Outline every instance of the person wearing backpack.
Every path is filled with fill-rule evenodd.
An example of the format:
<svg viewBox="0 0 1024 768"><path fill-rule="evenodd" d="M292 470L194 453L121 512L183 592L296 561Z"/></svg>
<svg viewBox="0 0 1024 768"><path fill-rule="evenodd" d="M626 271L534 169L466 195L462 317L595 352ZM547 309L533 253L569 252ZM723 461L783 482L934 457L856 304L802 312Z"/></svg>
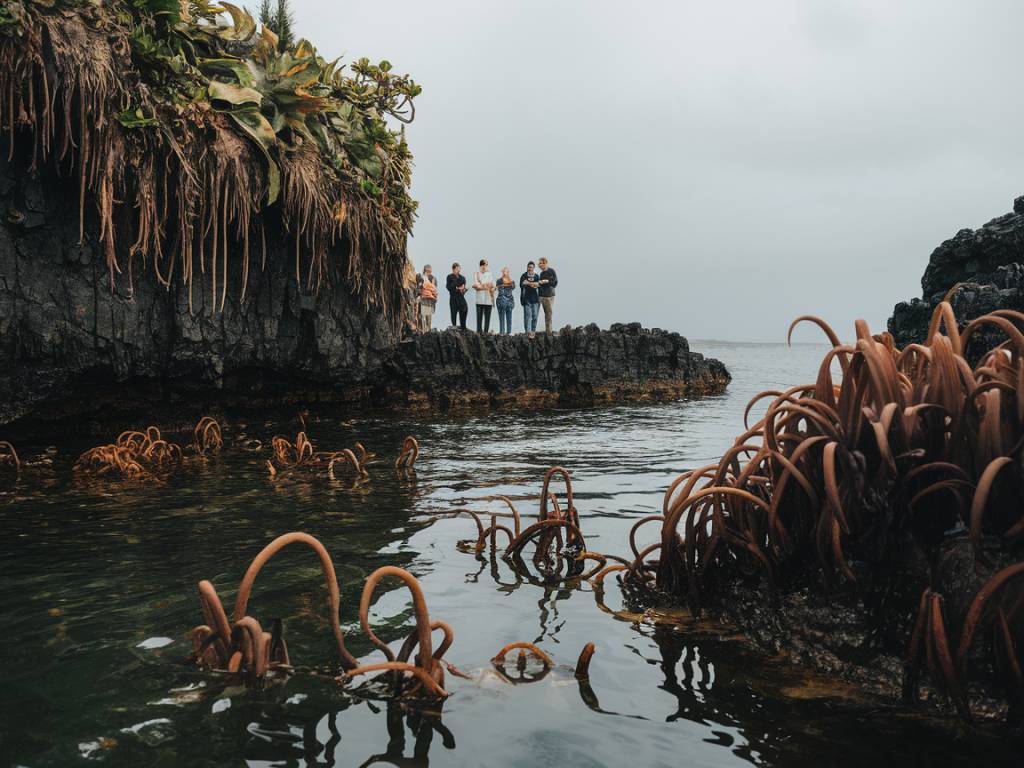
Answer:
<svg viewBox="0 0 1024 768"><path fill-rule="evenodd" d="M417 277L417 282L420 304L420 331L425 333L432 330L432 318L435 312L438 293L437 281L430 265L425 265L422 274Z"/></svg>

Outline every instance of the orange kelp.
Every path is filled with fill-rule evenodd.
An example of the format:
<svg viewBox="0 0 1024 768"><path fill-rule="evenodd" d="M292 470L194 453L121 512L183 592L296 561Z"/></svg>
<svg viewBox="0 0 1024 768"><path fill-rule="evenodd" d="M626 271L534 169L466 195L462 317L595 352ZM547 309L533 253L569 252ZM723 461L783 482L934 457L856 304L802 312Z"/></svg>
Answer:
<svg viewBox="0 0 1024 768"><path fill-rule="evenodd" d="M571 476L566 469L557 466L549 469L544 475L537 521L522 529L521 516L511 500L504 496L494 497L509 506L513 529L499 523L497 514L491 514L490 525L485 527L478 512L464 510L474 519L477 529L477 539L458 542L462 546L479 555L489 546L492 553L498 550L497 534L504 534L508 544L501 556L514 566L525 570L525 564L522 560L523 551L531 542L535 544L533 563L550 574L561 569L564 548L574 554L570 562L569 576L573 578L587 578L604 564L606 556L586 551L584 536L580 528L580 517L574 503ZM566 508L563 513L556 496L550 489L551 480L557 475L565 480ZM598 568L587 574L581 574L582 566L577 564L587 559L598 560Z"/></svg>
<svg viewBox="0 0 1024 768"><path fill-rule="evenodd" d="M364 480L369 477L364 465L368 455L361 443L355 443L355 451L347 448L331 452L316 451L313 444L304 431L300 431L293 443L279 434L272 439L272 448L273 458L265 462L271 477L277 476L285 471L321 471L333 477L336 467L348 466L352 469L358 480Z"/></svg>
<svg viewBox="0 0 1024 768"><path fill-rule="evenodd" d="M1024 564L1019 562L1024 529L1022 450L1024 443L1024 313L1000 311L978 318L959 331L951 306L944 301L935 310L926 342L897 350L889 335L872 336L865 321L856 322L856 341L844 345L825 322L814 316L798 317L789 330L804 320L821 326L832 344L813 383L758 394L748 404L746 415L761 401L769 400L764 416L745 430L718 462L683 473L665 492L664 513L638 522L662 521L660 542L637 553L634 527L630 541L636 560L627 570L627 580L638 584L651 574L657 587L685 598L694 612L715 599L716 588L740 578L767 584L770 595L807 587L852 597L873 608L883 623L901 612L894 586L922 590L912 633L901 628L908 652L906 695L916 697L918 672L923 663L933 684L948 694L964 717L970 717L968 669L1006 693L1013 713L1024 700L1019 650L1024 642ZM960 544L967 548L971 571L953 580L947 571ZM977 349L995 330L1009 338L986 349ZM972 366L964 353L972 338L979 362ZM833 362L843 370L840 384L833 382ZM659 559L644 566L643 559L659 549Z"/></svg>
<svg viewBox="0 0 1024 768"><path fill-rule="evenodd" d="M190 454L196 457L204 457L219 453L223 445L220 427L217 420L205 415L193 429L193 441L184 452L181 446L164 438L157 427L149 426L143 431L128 430L121 433L114 443L95 447L86 451L79 456L74 468L81 476L94 477L112 475L127 479L151 479L168 473L178 466Z"/></svg>
<svg viewBox="0 0 1024 768"><path fill-rule="evenodd" d="M301 532L293 532L277 537L258 554L246 571L236 597L233 620L229 621L220 599L211 581L199 581L199 593L205 623L196 627L192 632L193 659L207 667L242 675L248 685L260 687L277 671L289 671L291 665L280 620L274 620L271 632L266 632L258 620L248 614L247 609L255 578L267 562L282 549L292 544L301 544L313 550L319 560L328 594L327 616L337 648L342 672L338 682L346 682L354 677L378 671L395 672L396 694L403 696L445 697L443 656L454 640L454 632L446 622L430 619L422 590L417 579L400 567L385 566L374 571L367 579L362 596L359 613L362 629L372 643L385 654L386 662L361 666L348 650L339 620L340 590L333 562L325 548L316 538ZM370 601L378 582L389 576L400 578L413 594L416 629L406 640L397 655L374 633L369 624ZM443 633L444 639L436 649L432 649L431 633L438 630ZM408 660L418 647L413 664Z"/></svg>
<svg viewBox="0 0 1024 768"><path fill-rule="evenodd" d="M12 469L16 472L20 471L21 463L15 447L9 441L0 441L0 468L7 468Z"/></svg>

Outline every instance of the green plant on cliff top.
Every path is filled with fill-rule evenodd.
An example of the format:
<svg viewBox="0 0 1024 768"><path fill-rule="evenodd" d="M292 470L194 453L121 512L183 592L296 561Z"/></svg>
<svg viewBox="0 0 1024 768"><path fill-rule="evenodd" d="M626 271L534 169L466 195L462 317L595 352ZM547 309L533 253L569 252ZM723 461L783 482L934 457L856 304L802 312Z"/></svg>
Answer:
<svg viewBox="0 0 1024 768"><path fill-rule="evenodd" d="M338 61L326 62L307 40L289 44L236 5L205 0L53 0L29 3L18 0L0 0L0 125L6 124L9 157L15 157L16 134L32 134L32 168L59 144L59 156L73 155L80 178L82 205L91 190L100 218L100 239L106 252L112 282L125 261L114 236L115 210L121 204L137 209L136 241L127 251L129 278L134 257L152 259L159 280L167 286L176 264L191 293L194 257L198 258L199 273L211 279L215 306L219 272L221 308L225 304L229 250L243 249L242 298L248 274L250 238L264 239L259 210L272 205L282 206L282 222L295 241L297 277L301 252L309 253L308 287L319 285L327 271L325 260L331 243L345 242L348 274L366 302L395 310L395 295L388 282L398 285L416 205L408 194L412 159L402 130L393 130L386 120L412 121L419 86L407 76L392 74L390 62L355 61L348 73ZM232 128L253 149L247 153L223 132ZM124 174L125 162L138 172Z"/></svg>

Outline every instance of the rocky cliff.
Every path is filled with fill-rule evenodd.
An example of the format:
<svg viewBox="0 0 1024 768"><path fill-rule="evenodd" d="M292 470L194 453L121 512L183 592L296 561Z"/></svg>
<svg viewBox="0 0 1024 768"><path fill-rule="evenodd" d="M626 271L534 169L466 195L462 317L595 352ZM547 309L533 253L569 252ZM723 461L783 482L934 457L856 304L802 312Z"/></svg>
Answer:
<svg viewBox="0 0 1024 768"><path fill-rule="evenodd" d="M933 308L948 294L958 320L963 324L977 317L998 309L1024 310L1024 195L1014 201L1013 211L992 220L977 230L963 229L933 251L922 279L922 297L897 304L888 325L899 346L924 340Z"/></svg>
<svg viewBox="0 0 1024 768"><path fill-rule="evenodd" d="M34 177L0 161L0 422L11 431L49 432L132 418L137 413L162 423L193 420L199 412L235 406L330 403L340 406L445 407L484 402L498 404L525 398L580 403L625 399L661 399L722 391L730 377L722 364L690 352L686 339L673 332L643 330L638 325L566 329L551 337L480 337L471 332L437 332L402 340L400 323L362 305L347 288L344 274L331 274L331 288L306 296L287 273L294 265L287 243L274 238L274 222L268 222L266 269L251 271L245 302L229 293L223 311L212 307L211 274L195 274L190 311L187 286L178 280L165 287L149 275L121 276L112 292L103 255L93 234L80 243L74 185L46 174ZM96 222L87 220L86 232L96 232Z"/></svg>

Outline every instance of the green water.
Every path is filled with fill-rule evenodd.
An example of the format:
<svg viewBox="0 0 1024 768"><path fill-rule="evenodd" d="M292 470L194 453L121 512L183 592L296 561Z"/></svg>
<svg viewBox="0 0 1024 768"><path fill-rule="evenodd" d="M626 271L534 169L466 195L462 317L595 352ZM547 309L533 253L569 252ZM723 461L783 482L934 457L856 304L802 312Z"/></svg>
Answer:
<svg viewBox="0 0 1024 768"><path fill-rule="evenodd" d="M0 492L0 607L4 624L0 639L0 762L32 766L362 765L575 766L882 764L1014 764L1018 748L998 731L930 721L907 710L859 697L753 651L729 632L674 621L657 611L624 618L599 610L591 585L549 586L518 574L501 560L478 559L454 546L475 531L471 519L441 516L454 508L501 511L486 495L536 495L545 468L558 463L571 469L588 549L625 555L631 522L660 510L662 490L678 472L714 458L740 429L743 403L757 389L813 378L822 348L707 344L698 348L727 362L736 379L725 396L666 405L405 417L376 415L347 420L311 411L307 430L319 449L342 448L360 440L377 455L369 482L357 489L340 480L270 481L261 455L237 448L242 435L267 441L276 432L295 434L299 422L285 414L271 421L234 419L226 431L228 446L219 460L176 474L165 484L74 484L70 467L83 444L59 444L53 460L28 467ZM303 530L322 540L334 559L342 589L341 619L351 651L369 661L383 660L358 630L357 607L364 577L383 564L403 566L421 578L431 615L455 627L455 643L445 656L476 679L447 678L451 698L427 713L353 697L336 684L337 657L323 607L323 586L316 558L305 549L287 549L261 572L248 612L261 619L282 616L296 673L283 684L250 693L224 677L186 665L191 627L202 622L195 583L210 578L229 607L249 560L271 539L290 530ZM536 683L511 685L486 672L498 648L518 639L537 643L561 666ZM371 613L379 634L390 643L404 638L412 621L409 592L386 581ZM389 464L406 433L418 436L423 449L414 478L398 477ZM571 666L587 641L597 644L589 690L572 679ZM624 608L618 582L609 577L605 599L612 610ZM23 458L40 463L47 445L25 446ZM536 502L523 501L521 511L535 513Z"/></svg>

